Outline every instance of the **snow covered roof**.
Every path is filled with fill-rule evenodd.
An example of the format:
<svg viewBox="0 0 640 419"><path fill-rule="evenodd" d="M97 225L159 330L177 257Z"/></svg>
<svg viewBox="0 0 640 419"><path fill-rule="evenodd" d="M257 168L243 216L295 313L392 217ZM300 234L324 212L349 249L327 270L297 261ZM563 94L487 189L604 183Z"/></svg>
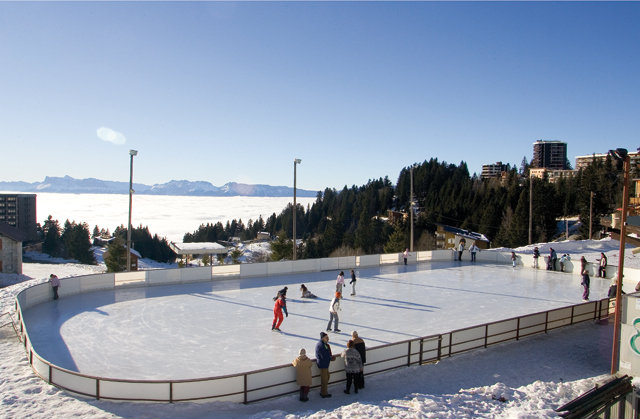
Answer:
<svg viewBox="0 0 640 419"><path fill-rule="evenodd" d="M204 254L223 253L227 253L227 248L217 243L209 242L192 243L174 242L170 242L170 246L173 251L178 254Z"/></svg>
<svg viewBox="0 0 640 419"><path fill-rule="evenodd" d="M23 242L27 237L27 233L14 227L9 224L4 222L0 222L0 233L18 242Z"/></svg>
<svg viewBox="0 0 640 419"><path fill-rule="evenodd" d="M454 234L458 236L473 240L486 242L489 243L489 239L483 234L453 227L442 224L436 224L444 228L445 232L449 232Z"/></svg>

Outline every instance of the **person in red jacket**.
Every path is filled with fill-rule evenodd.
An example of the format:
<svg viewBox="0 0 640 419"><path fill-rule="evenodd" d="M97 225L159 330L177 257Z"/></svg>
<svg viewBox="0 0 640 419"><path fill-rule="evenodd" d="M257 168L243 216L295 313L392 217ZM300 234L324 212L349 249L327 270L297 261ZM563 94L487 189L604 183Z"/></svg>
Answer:
<svg viewBox="0 0 640 419"><path fill-rule="evenodd" d="M286 296L280 295L281 296L277 299L273 309L274 313L274 319L272 325L272 330L280 331L279 328L283 321L283 312L288 318L288 314L286 306Z"/></svg>

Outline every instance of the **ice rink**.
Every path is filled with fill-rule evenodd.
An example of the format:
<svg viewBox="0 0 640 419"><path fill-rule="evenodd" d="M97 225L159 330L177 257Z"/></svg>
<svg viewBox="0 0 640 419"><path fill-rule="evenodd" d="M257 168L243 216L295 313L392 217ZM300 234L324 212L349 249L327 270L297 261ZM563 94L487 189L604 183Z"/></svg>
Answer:
<svg viewBox="0 0 640 419"><path fill-rule="evenodd" d="M120 289L75 295L44 303L25 310L24 318L35 349L41 356L58 366L85 374L109 378L132 379L186 379L226 375L290 363L304 347L312 359L319 333L327 328L330 301L335 291L335 281L338 271L305 274L128 289ZM575 275L506 265L474 264L464 261L425 263L415 265L357 269L357 296L351 298L350 271L345 271L346 284L340 317L340 333L329 333L334 355L344 350L351 331L356 330L369 347L445 332L498 320L580 303L582 295L581 277ZM282 324L280 333L271 331L274 297L283 286L289 287L287 302L289 313ZM611 279L591 278L591 300L605 298ZM299 288L303 282L319 299L301 299Z"/></svg>

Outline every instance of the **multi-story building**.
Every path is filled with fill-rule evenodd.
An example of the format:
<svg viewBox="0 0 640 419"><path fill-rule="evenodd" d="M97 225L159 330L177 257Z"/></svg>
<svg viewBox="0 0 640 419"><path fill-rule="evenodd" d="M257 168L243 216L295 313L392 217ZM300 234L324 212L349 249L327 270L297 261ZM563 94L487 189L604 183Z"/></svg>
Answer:
<svg viewBox="0 0 640 419"><path fill-rule="evenodd" d="M495 164L482 165L482 171L481 178L485 179L489 178L501 177L503 172L507 171L507 165L503 165L502 162L498 162Z"/></svg>
<svg viewBox="0 0 640 419"><path fill-rule="evenodd" d="M531 168L530 170L530 174L533 178L547 179L549 183L554 183L562 177L566 178L574 176L577 172L577 170L552 170L545 168Z"/></svg>
<svg viewBox="0 0 640 419"><path fill-rule="evenodd" d="M5 193L0 195L0 222L4 222L24 232L27 236L24 241L32 241L38 239L37 231L36 210L36 194Z"/></svg>
<svg viewBox="0 0 640 419"><path fill-rule="evenodd" d="M26 237L26 233L17 229L6 223L0 221L0 273L22 274L22 242Z"/></svg>
<svg viewBox="0 0 640 419"><path fill-rule="evenodd" d="M576 160L575 169L577 170L586 168L589 165L594 161L603 161L607 158L607 154L598 154L594 153L594 154L582 156L576 156ZM631 162L632 166L635 165L640 164L640 152L637 151L633 152L628 152Z"/></svg>
<svg viewBox="0 0 640 419"><path fill-rule="evenodd" d="M567 144L559 141L545 141L539 140L534 143L533 156L531 163L532 167L537 168L545 168L555 170L566 170L567 152Z"/></svg>

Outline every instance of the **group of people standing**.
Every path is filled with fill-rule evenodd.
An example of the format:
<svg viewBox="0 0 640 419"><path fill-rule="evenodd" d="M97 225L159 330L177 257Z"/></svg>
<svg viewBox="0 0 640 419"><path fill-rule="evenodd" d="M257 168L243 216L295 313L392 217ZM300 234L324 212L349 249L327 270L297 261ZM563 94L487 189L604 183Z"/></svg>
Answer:
<svg viewBox="0 0 640 419"><path fill-rule="evenodd" d="M352 384L356 395L360 389L365 389L363 367L366 362L366 346L364 342L358 335L357 331L352 331L351 338L347 343L346 348L341 354L345 364L346 382L346 387L343 393L350 394ZM317 343L315 349L316 363L320 371L321 387L320 394L322 398L328 398L332 396L328 391L328 385L330 377L329 368L331 362L336 360L337 356L333 355L329 341L329 335L324 332L320 332L320 339ZM299 356L291 362L296 369L296 382L300 389L300 395L299 400L305 402L309 400L308 395L309 389L312 384L312 374L311 370L313 363L306 355L306 350L303 348L299 350Z"/></svg>
<svg viewBox="0 0 640 419"><path fill-rule="evenodd" d="M466 240L460 240L457 250L458 256L457 254L457 259L458 261L462 261L462 255L465 249ZM478 246L474 243L469 247L468 251L470 252L471 257L470 261L472 262L476 262L476 253L480 250Z"/></svg>

